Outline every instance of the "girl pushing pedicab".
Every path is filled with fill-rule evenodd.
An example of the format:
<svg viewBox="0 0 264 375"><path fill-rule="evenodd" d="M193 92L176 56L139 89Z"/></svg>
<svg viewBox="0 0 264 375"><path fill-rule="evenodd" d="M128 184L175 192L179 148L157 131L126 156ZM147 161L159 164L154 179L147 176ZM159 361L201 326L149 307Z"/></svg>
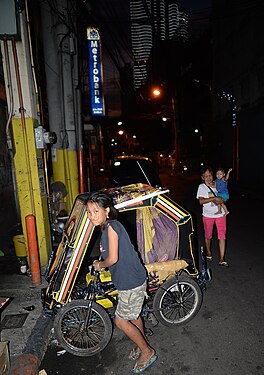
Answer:
<svg viewBox="0 0 264 375"><path fill-rule="evenodd" d="M199 272L193 245L193 225L191 215L167 196L168 190L160 190L144 184L135 184L77 196L64 231L61 242L47 272L48 287L43 293L43 309L55 317L54 328L56 337L63 348L74 355L89 356L97 354L106 347L112 336L112 319L115 311L115 324L136 344L128 356L137 361L133 369L134 373L142 372L156 360L157 356L154 350L145 339L143 324L139 314L142 309L143 316L153 315L161 323L168 326L175 326L185 324L197 314L202 302L202 290L209 278L204 268ZM90 264L85 287L78 283L83 264ZM150 298L142 305L145 297L146 289ZM126 298L132 298L133 304L126 303ZM116 209L118 213L118 221L113 217ZM100 243L101 241L102 258L98 259L100 255ZM103 231L98 230L102 224Z"/></svg>
<svg viewBox="0 0 264 375"><path fill-rule="evenodd" d="M126 336L132 340L136 346L129 355L130 359L138 360L135 365L132 371L136 373L142 372L152 364L157 358L155 351L149 344L145 337L143 322L140 316L147 289L147 273L137 254L125 228L120 222L116 220L117 212L113 205L111 197L105 192L98 191L91 194L88 199L87 207L88 217L95 226L100 225L102 231L101 244L100 249L103 260L93 262L94 269L100 272L106 268L110 269L112 279L113 283L118 290L118 302L115 312L115 324Z"/></svg>

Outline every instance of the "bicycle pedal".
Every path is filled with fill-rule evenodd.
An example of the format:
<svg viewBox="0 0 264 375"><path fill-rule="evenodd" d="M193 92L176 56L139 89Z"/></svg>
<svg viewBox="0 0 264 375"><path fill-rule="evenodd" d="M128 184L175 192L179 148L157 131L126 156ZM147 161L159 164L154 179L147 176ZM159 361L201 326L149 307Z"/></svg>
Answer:
<svg viewBox="0 0 264 375"><path fill-rule="evenodd" d="M153 313L149 313L148 318L147 316L148 322L149 320L152 324L154 326L158 325L159 322L158 321Z"/></svg>
<svg viewBox="0 0 264 375"><path fill-rule="evenodd" d="M152 336L153 335L153 331L151 329L147 328L144 330L145 335L148 336Z"/></svg>

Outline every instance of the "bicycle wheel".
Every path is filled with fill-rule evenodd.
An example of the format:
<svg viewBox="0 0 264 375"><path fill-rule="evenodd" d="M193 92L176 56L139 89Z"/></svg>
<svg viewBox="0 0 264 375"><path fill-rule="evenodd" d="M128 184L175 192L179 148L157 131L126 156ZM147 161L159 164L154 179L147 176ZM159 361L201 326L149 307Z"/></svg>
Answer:
<svg viewBox="0 0 264 375"><path fill-rule="evenodd" d="M193 319L200 309L202 302L202 292L200 287L196 281L187 276L180 275L177 281L176 276L163 283L156 293L153 300L153 307L155 315L159 322L167 326L178 325L184 324Z"/></svg>
<svg viewBox="0 0 264 375"><path fill-rule="evenodd" d="M74 355L83 357L86 356L92 356L102 351L108 344L111 338L113 329L111 320L107 312L98 304L93 302L89 310L89 301L81 301L79 300L70 302L58 311L54 320L54 330L55 336L61 346L68 352ZM86 323L88 315L90 320Z"/></svg>

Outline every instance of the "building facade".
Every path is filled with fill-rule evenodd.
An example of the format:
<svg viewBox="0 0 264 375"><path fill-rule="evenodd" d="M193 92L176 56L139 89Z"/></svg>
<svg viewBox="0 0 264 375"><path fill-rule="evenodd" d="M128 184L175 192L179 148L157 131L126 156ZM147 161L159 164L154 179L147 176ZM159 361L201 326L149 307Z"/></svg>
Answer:
<svg viewBox="0 0 264 375"><path fill-rule="evenodd" d="M132 48L134 59L133 69L134 79L134 89L138 89L147 82L149 73L148 69L151 56L152 47L156 45L157 42L164 41L188 41L188 16L186 12L179 8L177 1L173 0L147 0L143 2L140 0L131 0L130 5L131 36Z"/></svg>
<svg viewBox="0 0 264 375"><path fill-rule="evenodd" d="M263 167L264 159L262 150L263 146L264 132L263 124L264 118L264 60L263 56L264 38L262 33L264 4L260 2L250 2L242 0L238 3L219 0L213 0L213 30L212 34L213 58L213 93L218 94L213 96L213 111L215 128L211 132L216 136L213 142L214 146L215 162L233 168L233 175L237 181L252 185L253 180L255 186L260 185L264 182L264 171ZM237 116L234 123L233 115Z"/></svg>

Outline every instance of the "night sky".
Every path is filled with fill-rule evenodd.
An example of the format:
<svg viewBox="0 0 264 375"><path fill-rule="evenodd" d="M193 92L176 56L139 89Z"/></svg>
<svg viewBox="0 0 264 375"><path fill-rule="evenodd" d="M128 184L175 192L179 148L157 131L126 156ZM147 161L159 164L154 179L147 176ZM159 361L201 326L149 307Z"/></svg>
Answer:
<svg viewBox="0 0 264 375"><path fill-rule="evenodd" d="M198 13L202 13L206 11L211 8L211 0L179 0L178 3L178 4L184 8L189 12L194 14Z"/></svg>
<svg viewBox="0 0 264 375"><path fill-rule="evenodd" d="M110 5L108 1L102 0L91 0L93 11L95 24L98 23L101 31L101 36L103 47L103 60L105 93L108 97L109 103L111 110L110 116L120 116L120 99L119 70L127 63L131 63L133 59L131 48L130 31L129 0L112 0ZM195 33L197 29L202 29L207 27L211 9L211 0L179 0L178 4L188 12L189 16L189 20L190 34Z"/></svg>

